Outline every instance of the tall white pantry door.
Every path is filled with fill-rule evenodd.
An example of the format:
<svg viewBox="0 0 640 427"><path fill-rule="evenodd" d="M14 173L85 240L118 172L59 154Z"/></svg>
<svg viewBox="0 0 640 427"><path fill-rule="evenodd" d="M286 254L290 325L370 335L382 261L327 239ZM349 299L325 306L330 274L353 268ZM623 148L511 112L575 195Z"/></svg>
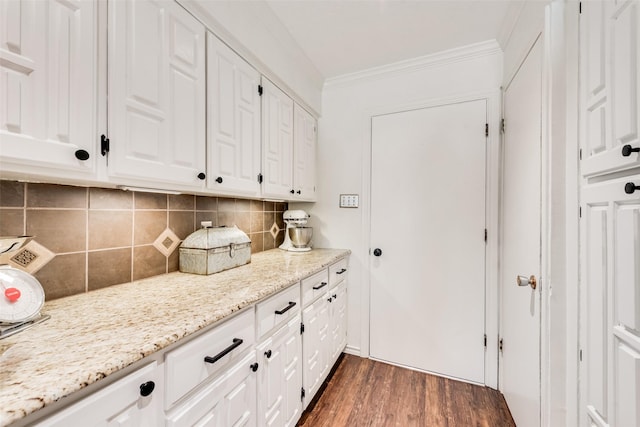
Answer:
<svg viewBox="0 0 640 427"><path fill-rule="evenodd" d="M371 261L370 354L373 358L475 383L484 383L485 283L485 186L487 100L481 99L372 117L371 233L372 251Z"/></svg>
<svg viewBox="0 0 640 427"><path fill-rule="evenodd" d="M640 141L638 131L640 127L639 105L640 101L639 75L640 35L638 24L640 17L640 4L638 0L583 1L580 19L580 86L581 209L580 350L580 425L621 427L640 426Z"/></svg>

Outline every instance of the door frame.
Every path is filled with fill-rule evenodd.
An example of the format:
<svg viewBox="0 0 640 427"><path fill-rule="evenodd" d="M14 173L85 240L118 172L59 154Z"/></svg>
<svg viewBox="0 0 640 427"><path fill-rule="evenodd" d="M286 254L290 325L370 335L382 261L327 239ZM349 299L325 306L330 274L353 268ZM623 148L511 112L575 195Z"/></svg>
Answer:
<svg viewBox="0 0 640 427"><path fill-rule="evenodd" d="M486 150L486 193L485 216L488 233L485 256L485 331L487 338L487 345L485 351L485 385L497 390L498 384L498 331L499 321L498 268L499 192L500 132L501 94L499 90L463 94L456 96L433 99L425 99L415 102L385 106L364 111L361 119L363 128L362 151L364 158L362 174L363 217L362 230L363 239L362 254L369 254L363 272L363 285L361 295L361 322L362 328L360 356L370 358L370 309L371 269L370 265L371 231L371 170L372 148L372 118L375 116L478 100L487 101L487 120L489 127Z"/></svg>

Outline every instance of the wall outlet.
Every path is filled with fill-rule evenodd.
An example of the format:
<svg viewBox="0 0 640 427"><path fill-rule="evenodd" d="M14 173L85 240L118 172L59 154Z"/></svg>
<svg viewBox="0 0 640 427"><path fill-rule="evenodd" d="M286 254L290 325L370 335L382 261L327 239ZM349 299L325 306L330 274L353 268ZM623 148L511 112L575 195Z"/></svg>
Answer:
<svg viewBox="0 0 640 427"><path fill-rule="evenodd" d="M359 206L359 195L357 194L340 194L340 200L339 207L342 208L358 208Z"/></svg>

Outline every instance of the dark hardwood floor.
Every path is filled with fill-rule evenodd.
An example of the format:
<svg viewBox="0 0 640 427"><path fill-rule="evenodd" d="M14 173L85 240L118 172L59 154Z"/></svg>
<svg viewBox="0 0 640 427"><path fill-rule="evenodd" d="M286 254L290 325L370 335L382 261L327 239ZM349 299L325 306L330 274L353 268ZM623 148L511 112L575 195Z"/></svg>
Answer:
<svg viewBox="0 0 640 427"><path fill-rule="evenodd" d="M303 414L298 426L302 427L381 426L412 426L427 427L434 426L457 427L485 426L490 427L516 426L501 393L492 389L422 373L350 355L343 355L337 365L325 386Z"/></svg>

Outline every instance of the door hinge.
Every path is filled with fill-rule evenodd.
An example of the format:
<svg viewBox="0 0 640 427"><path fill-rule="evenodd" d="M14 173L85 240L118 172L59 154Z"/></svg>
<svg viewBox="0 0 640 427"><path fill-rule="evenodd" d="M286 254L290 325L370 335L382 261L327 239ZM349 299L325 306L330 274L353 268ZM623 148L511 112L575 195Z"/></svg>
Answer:
<svg viewBox="0 0 640 427"><path fill-rule="evenodd" d="M579 361L582 362L583 358L583 353L581 348L579 351Z"/></svg>
<svg viewBox="0 0 640 427"><path fill-rule="evenodd" d="M504 133L505 131L505 120L503 117L501 120L501 132Z"/></svg>
<svg viewBox="0 0 640 427"><path fill-rule="evenodd" d="M259 96L262 96L263 94L263 87L262 85L258 85L258 92Z"/></svg>
<svg viewBox="0 0 640 427"><path fill-rule="evenodd" d="M487 336L488 335L484 334L484 347L487 348Z"/></svg>
<svg viewBox="0 0 640 427"><path fill-rule="evenodd" d="M305 330L304 323L301 323L300 326L300 334L303 334Z"/></svg>
<svg viewBox="0 0 640 427"><path fill-rule="evenodd" d="M582 12L582 2L579 2L579 14L583 13Z"/></svg>
<svg viewBox="0 0 640 427"><path fill-rule="evenodd" d="M263 177L262 173L259 173L257 177L258 183L262 184L261 183L263 182Z"/></svg>
<svg viewBox="0 0 640 427"><path fill-rule="evenodd" d="M304 400L306 393L305 394L305 390L302 386L301 391L301 401Z"/></svg>
<svg viewBox="0 0 640 427"><path fill-rule="evenodd" d="M582 209L580 205L579 207L579 218L583 217L582 216Z"/></svg>
<svg viewBox="0 0 640 427"><path fill-rule="evenodd" d="M106 156L106 155L110 150L110 141L104 134L102 135L101 136L101 152L102 156Z"/></svg>
<svg viewBox="0 0 640 427"><path fill-rule="evenodd" d="M487 122L485 125L485 136L488 137L489 135L489 126Z"/></svg>
<svg viewBox="0 0 640 427"><path fill-rule="evenodd" d="M487 242L488 238L488 232L486 228L484 230L484 239L485 243Z"/></svg>
<svg viewBox="0 0 640 427"><path fill-rule="evenodd" d="M582 149L579 149L579 160L582 160Z"/></svg>
<svg viewBox="0 0 640 427"><path fill-rule="evenodd" d="M503 340L504 339L500 338L499 343L499 350L502 354L503 350Z"/></svg>

